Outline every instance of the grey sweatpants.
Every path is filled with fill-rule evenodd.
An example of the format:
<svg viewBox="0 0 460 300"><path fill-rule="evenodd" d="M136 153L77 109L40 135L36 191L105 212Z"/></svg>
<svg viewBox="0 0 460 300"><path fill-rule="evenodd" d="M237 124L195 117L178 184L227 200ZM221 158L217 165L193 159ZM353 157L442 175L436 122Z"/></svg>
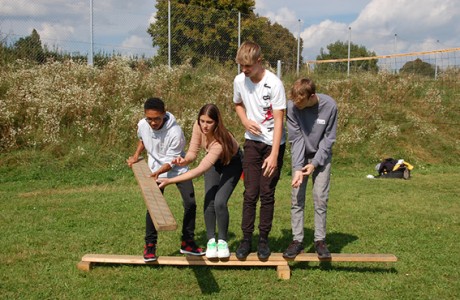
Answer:
<svg viewBox="0 0 460 300"><path fill-rule="evenodd" d="M324 166L320 166L316 168L312 175L304 177L302 184L297 188L292 188L291 195L291 222L293 237L293 239L303 243L304 235L304 211L307 185L309 176L312 176L313 189L312 190L314 206L314 224L315 228L314 235L314 241L325 240L326 236L326 222L327 210L328 196L330 188L330 181L331 163L330 161ZM311 160L308 161L310 164Z"/></svg>

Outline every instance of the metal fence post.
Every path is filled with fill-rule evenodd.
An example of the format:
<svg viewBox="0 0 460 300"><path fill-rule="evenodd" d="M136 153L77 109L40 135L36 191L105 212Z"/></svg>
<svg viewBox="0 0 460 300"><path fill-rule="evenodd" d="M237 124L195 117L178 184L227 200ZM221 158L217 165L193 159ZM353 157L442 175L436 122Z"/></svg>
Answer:
<svg viewBox="0 0 460 300"><path fill-rule="evenodd" d="M93 37L93 0L90 0L90 52L88 56L88 65L93 66L93 44L94 46Z"/></svg>
<svg viewBox="0 0 460 300"><path fill-rule="evenodd" d="M282 79L281 78L281 60L278 60L277 63L277 74L278 78Z"/></svg>
<svg viewBox="0 0 460 300"><path fill-rule="evenodd" d="M238 50L241 44L241 13L242 12L238 11ZM237 69L238 75L241 71L240 70L240 64L236 64L238 65Z"/></svg>
<svg viewBox="0 0 460 300"><path fill-rule="evenodd" d="M168 0L168 64L170 70L171 68L171 5L170 0Z"/></svg>
<svg viewBox="0 0 460 300"><path fill-rule="evenodd" d="M301 21L302 20L298 19L299 26L298 30L298 35L297 52L297 60L296 71L296 75L299 76L299 72L300 58L300 39L301 25Z"/></svg>
<svg viewBox="0 0 460 300"><path fill-rule="evenodd" d="M351 50L350 52L351 44L351 27L349 27L349 31L348 48L348 54L347 71L347 75L349 78L350 72L350 54Z"/></svg>

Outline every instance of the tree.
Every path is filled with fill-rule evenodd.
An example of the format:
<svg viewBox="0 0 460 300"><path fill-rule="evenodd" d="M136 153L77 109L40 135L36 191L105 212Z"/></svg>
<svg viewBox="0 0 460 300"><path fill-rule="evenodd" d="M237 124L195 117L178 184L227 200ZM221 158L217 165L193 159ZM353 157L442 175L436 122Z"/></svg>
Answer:
<svg viewBox="0 0 460 300"><path fill-rule="evenodd" d="M14 50L18 58L24 59L28 59L39 63L43 63L45 59L45 55L42 46L39 34L35 29L33 29L31 35L26 37L22 38L15 42L14 46Z"/></svg>
<svg viewBox="0 0 460 300"><path fill-rule="evenodd" d="M406 62L400 70L400 73L411 74L425 76L430 77L434 77L435 75L435 67L431 64L424 62L419 58L415 59L417 60Z"/></svg>
<svg viewBox="0 0 460 300"><path fill-rule="evenodd" d="M2 34L1 30L0 32L0 66L6 65L8 62L14 59L14 53L10 46L9 48L8 46L7 43L7 36Z"/></svg>
<svg viewBox="0 0 460 300"><path fill-rule="evenodd" d="M279 59L289 63L293 61L293 57L297 52L297 41L290 32L277 23L273 25L265 18L258 17L253 13L255 1L251 0L192 0L184 1L179 0L171 2L171 48L173 64L181 64L189 60L194 64L200 61L205 57L221 62L233 61L238 47L238 11L242 13L242 41L248 39L259 43L263 49L266 59L271 62ZM150 25L148 32L152 37L152 45L158 48L157 62L166 63L168 55L168 0L158 0L156 6L157 10L156 21Z"/></svg>
<svg viewBox="0 0 460 300"><path fill-rule="evenodd" d="M293 69L295 68L297 61L297 40L288 29L277 23L272 24L268 18L262 17L254 16L244 21L242 27L242 40L250 40L256 42L261 46L264 58L265 61L272 65L276 65L278 60L282 61L284 65ZM301 40L301 49L303 44Z"/></svg>
<svg viewBox="0 0 460 300"><path fill-rule="evenodd" d="M321 54L317 56L317 60L342 59L348 59L348 42L337 41L334 43L330 44L326 47L328 51L325 51L322 47L319 53ZM350 69L355 70L376 71L374 72L378 72L377 59L370 60L350 61ZM336 63L329 63L319 64L314 68L318 71L331 71L346 72L348 67L348 62L338 62ZM369 57L376 56L375 52L368 51L365 46L359 46L351 42L350 45L350 58L365 57Z"/></svg>

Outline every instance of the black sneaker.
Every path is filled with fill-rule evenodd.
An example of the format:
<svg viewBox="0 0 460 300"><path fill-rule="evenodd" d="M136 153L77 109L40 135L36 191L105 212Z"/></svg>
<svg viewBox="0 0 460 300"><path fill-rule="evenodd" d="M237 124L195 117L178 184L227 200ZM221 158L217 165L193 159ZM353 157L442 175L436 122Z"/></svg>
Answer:
<svg viewBox="0 0 460 300"><path fill-rule="evenodd" d="M268 244L268 240L264 238L259 238L258 249L257 256L258 254L259 259L266 259L270 256L271 252Z"/></svg>
<svg viewBox="0 0 460 300"><path fill-rule="evenodd" d="M283 253L283 257L292 259L294 258L304 250L304 246L299 241L295 240L293 240L286 250Z"/></svg>
<svg viewBox="0 0 460 300"><path fill-rule="evenodd" d="M320 240L322 241L316 241L315 244L315 249L318 255L318 258L322 259L326 259L331 258L331 255L329 251L325 242L325 241Z"/></svg>
<svg viewBox="0 0 460 300"><path fill-rule="evenodd" d="M182 241L181 246L180 253L185 254L193 255L198 256L204 255L205 253L202 248L198 247L194 241L193 240L189 240L187 241Z"/></svg>
<svg viewBox="0 0 460 300"><path fill-rule="evenodd" d="M236 257L239 259L243 259L247 257L251 251L251 239L244 238L241 242L237 250L236 251Z"/></svg>
<svg viewBox="0 0 460 300"><path fill-rule="evenodd" d="M143 257L145 262L150 262L155 261L157 260L156 251L156 245L152 243L149 243L144 246L144 250Z"/></svg>

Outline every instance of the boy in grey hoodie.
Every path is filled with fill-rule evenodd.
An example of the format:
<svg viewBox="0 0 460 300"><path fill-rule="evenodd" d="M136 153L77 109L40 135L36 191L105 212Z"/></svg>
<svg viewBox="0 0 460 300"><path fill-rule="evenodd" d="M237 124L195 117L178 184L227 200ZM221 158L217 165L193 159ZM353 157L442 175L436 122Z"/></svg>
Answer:
<svg viewBox="0 0 460 300"><path fill-rule="evenodd" d="M135 153L128 158L127 162L130 167L137 162L141 153L146 150L148 157L148 165L152 172L152 180L156 180L160 177L172 178L188 171L188 167L182 167L170 164L177 157L184 154L183 150L186 143L184 135L174 116L165 110L164 102L158 98L150 98L145 101L144 106L145 117L138 122L138 135L139 139ZM184 208L184 213L182 233L182 240L180 252L184 254L199 255L203 255L206 253L194 243L194 236L196 212L196 202L194 192L193 181L189 180L176 184L181 194ZM144 252L144 261L154 261L157 259L156 252L158 233L147 210L146 217L146 228Z"/></svg>
<svg viewBox="0 0 460 300"><path fill-rule="evenodd" d="M289 140L291 144L292 162L291 221L293 241L282 255L286 258L293 258L303 251L305 194L309 176L312 175L314 210L314 222L315 226L314 237L315 248L319 258L330 258L331 256L325 242L326 236L326 220L328 196L330 188L330 177L332 153L332 147L336 139L337 117L337 104L330 96L323 94L316 94L316 87L313 81L305 77L296 81L291 90L291 98L287 105L287 124Z"/></svg>

